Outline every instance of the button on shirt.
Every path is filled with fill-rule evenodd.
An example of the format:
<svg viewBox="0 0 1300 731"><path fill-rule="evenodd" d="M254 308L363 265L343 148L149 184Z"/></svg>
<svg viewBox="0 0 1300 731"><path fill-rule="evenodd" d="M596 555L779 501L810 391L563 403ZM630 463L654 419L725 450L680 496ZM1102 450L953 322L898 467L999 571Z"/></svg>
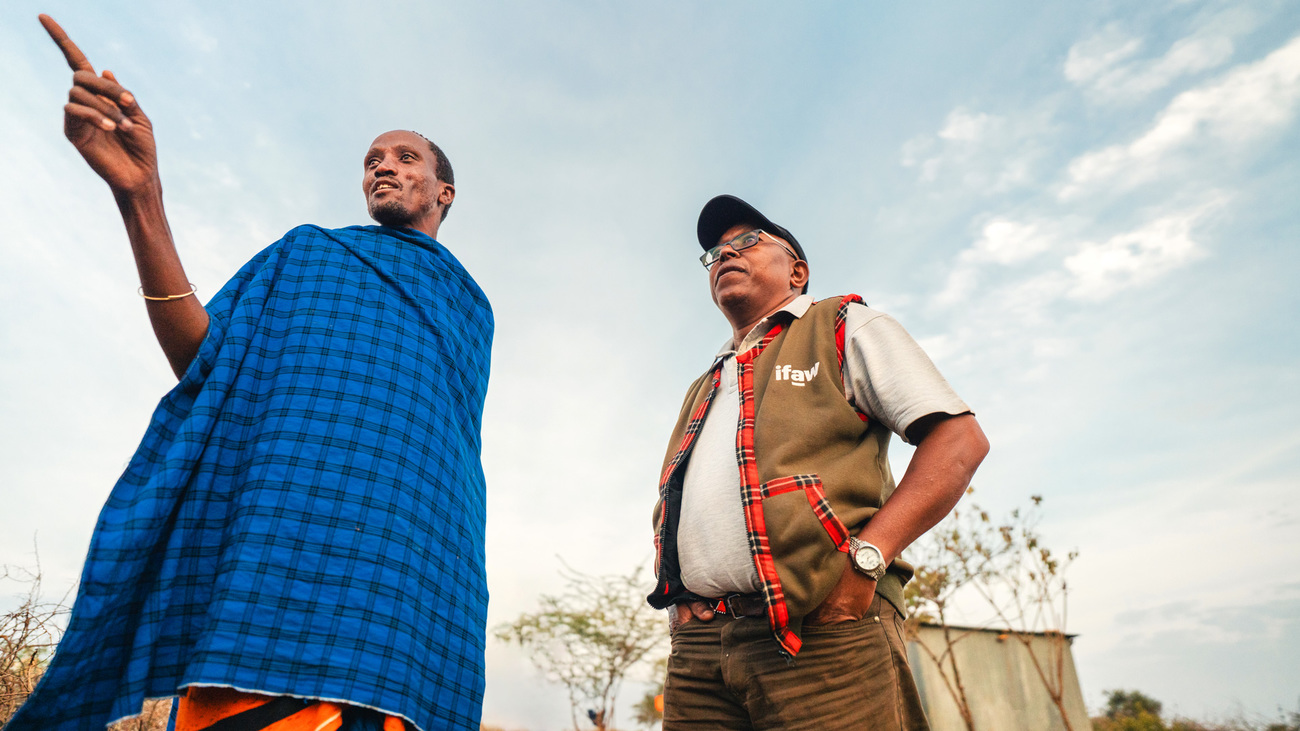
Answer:
<svg viewBox="0 0 1300 731"><path fill-rule="evenodd" d="M802 317L815 300L803 294L777 312L755 325L736 350L729 338L715 358L721 361L720 382L686 468L677 543L683 584L691 592L707 598L760 591L760 582L749 548L743 511L737 444L740 415L736 354L753 348L775 324ZM933 413L961 414L970 412L912 337L892 317L855 302L846 311L845 334L844 388L847 400L858 410L902 437L916 420ZM884 498L894 486L889 477Z"/></svg>

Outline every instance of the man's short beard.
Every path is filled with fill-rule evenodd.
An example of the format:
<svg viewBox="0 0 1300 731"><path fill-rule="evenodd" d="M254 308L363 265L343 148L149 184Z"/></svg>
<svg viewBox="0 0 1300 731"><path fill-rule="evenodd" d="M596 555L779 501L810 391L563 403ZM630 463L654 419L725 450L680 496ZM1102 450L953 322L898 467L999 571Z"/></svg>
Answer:
<svg viewBox="0 0 1300 731"><path fill-rule="evenodd" d="M380 201L371 203L369 207L369 213L373 220L382 225L392 228L408 228L416 217L412 212L396 201Z"/></svg>

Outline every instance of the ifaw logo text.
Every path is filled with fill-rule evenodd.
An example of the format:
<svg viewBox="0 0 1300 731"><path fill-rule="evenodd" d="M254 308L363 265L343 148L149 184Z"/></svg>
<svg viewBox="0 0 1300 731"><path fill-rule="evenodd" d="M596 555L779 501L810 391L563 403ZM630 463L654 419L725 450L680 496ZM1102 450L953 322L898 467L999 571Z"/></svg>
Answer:
<svg viewBox="0 0 1300 731"><path fill-rule="evenodd" d="M809 370L802 370L794 368L790 365L776 365L774 375L776 381L788 381L791 385L802 387L816 376L819 370L820 363L816 362Z"/></svg>

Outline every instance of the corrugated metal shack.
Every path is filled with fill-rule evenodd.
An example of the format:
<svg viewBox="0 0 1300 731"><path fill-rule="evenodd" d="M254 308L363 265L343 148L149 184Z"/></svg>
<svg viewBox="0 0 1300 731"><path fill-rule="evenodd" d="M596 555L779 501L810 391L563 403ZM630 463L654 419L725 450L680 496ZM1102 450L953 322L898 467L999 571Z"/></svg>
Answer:
<svg viewBox="0 0 1300 731"><path fill-rule="evenodd" d="M949 626L957 665L977 731L1065 731L1066 727L1034 665L1028 649L1010 633L994 629ZM941 657L946 649L941 626L922 623L918 628L917 636L908 643L909 660L933 731L966 731L966 725L933 657ZM1074 635L1034 633L1028 637L1034 654L1051 680L1059 657L1064 705L1073 731L1088 731L1092 726L1083 700L1071 650ZM943 666L951 682L951 668L946 659Z"/></svg>

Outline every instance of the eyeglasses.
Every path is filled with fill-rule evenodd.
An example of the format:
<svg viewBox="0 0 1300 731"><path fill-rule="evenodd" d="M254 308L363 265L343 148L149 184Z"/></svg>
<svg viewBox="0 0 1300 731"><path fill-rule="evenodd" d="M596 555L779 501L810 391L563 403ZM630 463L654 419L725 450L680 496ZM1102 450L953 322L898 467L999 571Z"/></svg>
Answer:
<svg viewBox="0 0 1300 731"><path fill-rule="evenodd" d="M766 234L773 243L779 246L797 260L799 259L795 252L760 229L756 229L714 247L706 251L699 259L705 268L709 269L722 258L722 251L729 246L737 253L754 246L762 241L761 235Z"/></svg>

